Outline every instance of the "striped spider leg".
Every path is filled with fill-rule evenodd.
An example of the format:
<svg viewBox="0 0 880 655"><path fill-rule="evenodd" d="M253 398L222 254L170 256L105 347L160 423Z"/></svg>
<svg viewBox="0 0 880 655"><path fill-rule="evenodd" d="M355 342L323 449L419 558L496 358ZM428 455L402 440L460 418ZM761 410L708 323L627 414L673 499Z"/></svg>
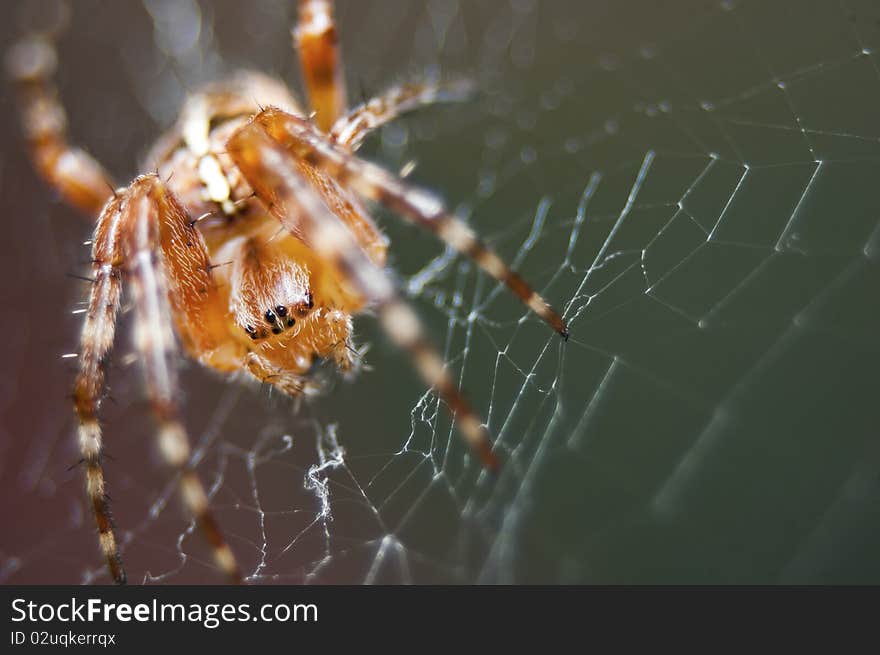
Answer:
<svg viewBox="0 0 880 655"><path fill-rule="evenodd" d="M185 311L188 318L207 327L218 322L211 314L217 290L212 280L205 247L187 212L154 174L140 177L110 200L99 217L93 248L93 281L81 341L79 369L74 388L74 404L79 423L79 444L86 470L87 492L98 528L100 545L115 583L124 584L126 580L105 488L102 465L103 439L97 416L105 381L104 369L111 353L124 277L131 280L135 312L135 346L140 355L151 408L157 423L159 453L178 477L179 489L183 503L209 542L215 562L233 583L242 582L238 565L209 508L208 497L190 461L190 443L177 406L176 349L170 311ZM206 330L202 338L207 341L212 338Z"/></svg>
<svg viewBox="0 0 880 655"><path fill-rule="evenodd" d="M7 54L6 65L15 87L23 131L35 168L51 187L55 188L64 200L94 220L112 194L114 186L111 177L100 163L83 150L69 143L67 135L67 116L52 79L57 65L57 54L52 34L36 34L19 40Z"/></svg>

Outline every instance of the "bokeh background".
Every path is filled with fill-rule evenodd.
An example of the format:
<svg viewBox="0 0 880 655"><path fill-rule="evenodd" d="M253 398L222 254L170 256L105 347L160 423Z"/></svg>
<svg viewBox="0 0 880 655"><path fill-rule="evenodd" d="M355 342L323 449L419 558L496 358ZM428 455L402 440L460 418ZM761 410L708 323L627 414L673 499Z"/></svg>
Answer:
<svg viewBox="0 0 880 655"><path fill-rule="evenodd" d="M452 431L448 415L366 316L357 323L371 369L351 384L337 380L320 400L297 404L257 387L230 382L183 363L185 417L220 520L252 583L880 583L880 412L877 401L880 342L880 8L869 0L697 2L508 0L341 1L338 10L349 91L356 99L427 71L474 78L481 91L471 103L428 109L380 132L361 152L394 170L415 160L413 180L435 189L567 314L573 338L565 345L466 262L377 209L394 244L393 269L496 438L505 468L495 480L481 472ZM4 81L0 111L0 194L6 231L0 242L0 492L0 583L107 582L84 501L68 395L74 370L81 307L90 223L59 203L31 171L19 138L11 90ZM70 117L70 133L124 181L136 174L142 153L171 121L187 89L241 67L254 67L300 84L289 36L295 10L293 1L77 0L60 47L59 85ZM222 581L173 496L174 481L159 463L127 328L122 328L103 414L108 444L108 478L130 580L151 583L210 583ZM52 21L54 2L7 2L2 47L30 27Z"/></svg>

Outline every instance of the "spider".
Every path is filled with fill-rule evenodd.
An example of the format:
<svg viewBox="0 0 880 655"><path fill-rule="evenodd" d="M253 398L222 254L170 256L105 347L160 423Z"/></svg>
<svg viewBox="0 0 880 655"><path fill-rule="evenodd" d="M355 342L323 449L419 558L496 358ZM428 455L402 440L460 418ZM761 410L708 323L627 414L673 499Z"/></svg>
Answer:
<svg viewBox="0 0 880 655"><path fill-rule="evenodd" d="M508 288L565 339L569 333L563 319L435 196L354 154L369 133L405 112L463 95L461 85L420 81L399 86L348 110L332 1L299 0L294 40L305 82L308 107L304 108L282 82L256 72L242 72L192 93L185 102L178 121L153 147L142 170L154 170L117 189L97 160L67 141L65 113L53 82L57 56L53 33L32 33L12 47L7 63L19 96L24 134L37 172L70 204L97 220L92 241L91 288L81 338L73 397L86 489L109 574L117 584L127 582L103 475L103 438L98 416L124 283L130 284L134 310L134 344L140 357L161 456L176 475L183 504L207 540L217 566L233 584L243 582L242 571L215 518L191 460L190 442L178 406L176 363L181 351L200 364L225 374L241 373L295 397L315 390L308 374L317 361L330 360L344 373L356 370L357 352L352 346L352 316L373 309L389 338L410 355L419 373L453 411L457 429L489 470L498 467L489 436L481 420L457 388L411 307L401 298L384 269L388 244L363 202L378 202L399 216L430 231Z"/></svg>

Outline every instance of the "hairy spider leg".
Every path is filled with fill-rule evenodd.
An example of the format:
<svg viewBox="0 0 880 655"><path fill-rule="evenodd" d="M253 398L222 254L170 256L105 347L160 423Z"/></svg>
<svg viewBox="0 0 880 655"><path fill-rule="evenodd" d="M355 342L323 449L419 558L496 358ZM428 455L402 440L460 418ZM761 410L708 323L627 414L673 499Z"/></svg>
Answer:
<svg viewBox="0 0 880 655"><path fill-rule="evenodd" d="M131 188L131 202L135 220L126 236L130 240L126 254L132 278L135 314L135 344L142 358L145 380L153 414L158 424L158 443L160 452L167 465L179 476L179 491L184 504L209 543L215 562L233 584L242 583L242 577L235 557L227 543L209 506L208 496L191 463L190 440L180 419L177 400L180 395L176 372L177 353L165 280L173 280L167 273L160 241L160 226L175 222L179 228L195 231L185 210L162 185L158 177L151 175L137 179ZM189 275L182 278L189 281Z"/></svg>
<svg viewBox="0 0 880 655"><path fill-rule="evenodd" d="M100 216L93 247L93 265L94 281L82 337L80 368L74 391L76 413L80 422L80 448L87 467L87 489L99 531L100 545L114 581L121 584L126 581L110 514L100 462L102 448L101 433L96 414L104 383L104 369L112 347L123 274L130 276L135 300L135 345L142 358L143 370L152 410L158 424L157 438L160 454L179 477L178 482L183 503L207 539L216 563L232 582L241 582L241 574L234 556L209 508L207 495L190 461L189 437L179 419L174 336L168 297L192 295L174 290L175 276L166 270L166 257L173 268L177 261L174 256L162 256L162 226L178 225L179 231L194 229L185 210L164 187L155 175L139 177L110 202ZM171 293L166 292L165 279L172 282ZM201 242L192 242L194 249L204 248ZM175 237L166 237L166 243L175 244ZM195 295L205 295L198 286Z"/></svg>
<svg viewBox="0 0 880 655"><path fill-rule="evenodd" d="M417 369L429 385L433 386L455 415L460 431L487 468L496 469L498 464L487 432L478 417L455 385L440 356L425 334L418 316L398 295L388 275L372 262L340 219L329 210L305 177L300 174L295 158L268 135L259 124L251 122L237 130L226 144L228 151L259 197L289 231L300 230L321 258L332 263L340 275L367 301L375 306L381 324L392 340L412 357Z"/></svg>
<svg viewBox="0 0 880 655"><path fill-rule="evenodd" d="M295 47L298 53L301 67L307 90L310 108L315 112L315 120L320 129L325 132L330 129L333 124L346 110L346 95L345 84L338 41L338 32L334 16L333 3L329 0L298 0L298 21L293 33Z"/></svg>
<svg viewBox="0 0 880 655"><path fill-rule="evenodd" d="M106 366L112 349L121 296L123 271L122 234L125 222L130 219L126 195L111 199L99 216L92 251L92 282L88 307L80 341L79 371L75 381L73 396L75 413L78 419L78 439L85 470L87 496L97 525L100 548L106 560L110 574L116 584L125 584L126 577L114 528L102 465L103 447L102 432L97 415L104 389Z"/></svg>
<svg viewBox="0 0 880 655"><path fill-rule="evenodd" d="M168 282L167 292L173 321L184 349L199 362L222 372L232 372L237 370L245 349L229 338L227 304L219 288L203 237L189 213L167 184L155 181L155 176L150 176L149 196L159 220L159 236L164 274Z"/></svg>
<svg viewBox="0 0 880 655"><path fill-rule="evenodd" d="M470 97L473 91L472 83L462 80L442 82L430 81L414 81L395 86L351 109L334 123L329 132L330 138L339 145L346 146L352 151L356 151L367 136L372 132L406 113L440 102L461 102Z"/></svg>
<svg viewBox="0 0 880 655"><path fill-rule="evenodd" d="M494 278L505 285L526 305L566 340L569 334L566 324L554 309L496 254L485 245L471 228L450 213L439 198L428 192L408 184L382 168L356 157L345 149L330 142L319 133L307 121L276 108L268 108L255 116L254 121L263 127L270 136L285 147L296 160L302 160L324 171L342 186L350 188L367 198L382 204L412 222L429 230L454 249L474 260L477 265Z"/></svg>
<svg viewBox="0 0 880 655"><path fill-rule="evenodd" d="M67 139L67 117L52 78L57 66L57 54L54 42L49 35L40 34L29 36L16 43L7 55L7 68L17 91L22 127L35 168L48 184L58 192L65 201L85 214L93 222L113 193L114 184L111 177L100 163L83 150L70 144Z"/></svg>

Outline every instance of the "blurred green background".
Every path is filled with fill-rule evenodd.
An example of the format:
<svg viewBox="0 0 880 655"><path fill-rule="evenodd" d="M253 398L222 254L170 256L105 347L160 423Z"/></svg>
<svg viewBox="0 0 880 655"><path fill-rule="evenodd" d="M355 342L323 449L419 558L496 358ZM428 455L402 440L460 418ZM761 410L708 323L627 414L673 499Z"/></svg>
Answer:
<svg viewBox="0 0 880 655"><path fill-rule="evenodd" d="M393 267L497 441L505 468L495 480L480 471L452 430L445 411L366 315L356 323L372 368L351 384L339 381L318 401L298 405L262 389L231 383L189 364L183 367L185 418L198 447L199 467L234 549L254 583L346 582L415 583L879 583L880 577L880 461L878 394L880 339L880 7L869 1L579 2L520 0L337 2L349 91L355 99L430 70L474 78L481 92L469 103L426 110L382 131L361 152L394 170L414 159L413 180L436 190L567 314L573 338L565 345L472 266L378 209L393 244ZM0 190L8 231L2 240L0 426L0 583L106 582L82 494L68 393L81 316L72 315L88 288L70 275L83 272L90 224L60 204L34 175L23 152L9 86L3 83ZM72 134L124 181L137 173L139 158L172 119L187 89L240 67L259 68L300 84L289 36L294 2L77 1L60 49L59 85L70 116ZM105 403L109 485L132 582L221 582L173 497L173 481L154 456L150 422L125 328L110 375L112 402ZM9 8L1 45L53 15L50 2L16 2Z"/></svg>

